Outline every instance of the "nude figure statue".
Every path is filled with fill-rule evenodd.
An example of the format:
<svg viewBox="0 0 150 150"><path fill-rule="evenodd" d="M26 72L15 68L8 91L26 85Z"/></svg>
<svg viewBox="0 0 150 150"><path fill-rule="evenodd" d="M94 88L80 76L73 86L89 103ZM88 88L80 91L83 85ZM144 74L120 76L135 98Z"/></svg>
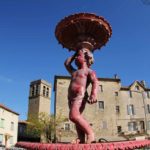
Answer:
<svg viewBox="0 0 150 150"><path fill-rule="evenodd" d="M97 101L97 93L98 85L97 78L95 73L90 67L93 62L93 56L89 50L84 48L81 48L83 49L77 51L74 55L68 58L65 62L65 66L68 71L71 75L71 81L68 90L68 102L70 111L69 114L69 119L73 122L75 123L76 128L79 140L80 140L80 143L85 143L85 134L87 138L86 143L91 143L94 141L95 141L94 133L91 127L87 121L86 121L82 115L82 113L84 109L87 102L90 104L96 103ZM90 96L88 95L87 88L90 85L88 84L92 84L92 86ZM74 61L78 69L75 69L72 65L72 64Z"/></svg>

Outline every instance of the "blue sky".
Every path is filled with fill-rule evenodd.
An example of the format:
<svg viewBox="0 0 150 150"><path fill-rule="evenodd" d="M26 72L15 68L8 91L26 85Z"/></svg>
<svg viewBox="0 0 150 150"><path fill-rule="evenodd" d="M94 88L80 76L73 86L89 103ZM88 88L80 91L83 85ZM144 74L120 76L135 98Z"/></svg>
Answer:
<svg viewBox="0 0 150 150"><path fill-rule="evenodd" d="M27 111L28 107L29 85L31 81L39 79L44 79L50 82L53 88L54 80L54 75L69 75L64 67L64 62L66 58L70 56L73 52L68 52L67 49L63 49L61 45L58 44L54 33L57 23L66 16L80 12L89 12L102 16L111 24L113 33L109 42L101 50L94 53L95 63L92 68L96 71L98 77L107 77L111 78L116 73L121 79L122 85L126 86L131 84L134 80L145 80L148 86L150 86L150 29L150 5L143 4L142 0L73 0L65 1L67 0L0 0L0 102L9 107L20 114L20 119L26 119ZM54 99L54 93L52 93L52 102Z"/></svg>

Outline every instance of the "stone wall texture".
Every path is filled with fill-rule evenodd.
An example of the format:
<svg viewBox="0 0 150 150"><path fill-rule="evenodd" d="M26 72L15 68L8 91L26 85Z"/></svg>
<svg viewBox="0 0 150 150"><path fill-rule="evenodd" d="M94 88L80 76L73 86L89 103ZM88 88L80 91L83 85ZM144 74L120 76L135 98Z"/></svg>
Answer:
<svg viewBox="0 0 150 150"><path fill-rule="evenodd" d="M150 93L150 89L146 87L143 83L138 81L134 81L130 86L125 87L121 85L121 80L117 78L98 78L99 89L98 94L98 102L91 105L87 104L83 114L88 121L92 127L94 131L96 136L96 140L103 138L107 139L109 141L122 140L127 139L130 137L141 135L148 135L150 132ZM54 87L55 95L55 112L56 116L61 113L64 117L68 118L69 111L68 106L68 101L67 96L68 92L68 88L70 81L70 77L66 76L55 76L55 83ZM62 141L66 141L68 142L77 137L74 125L69 119L60 125L57 129L57 138ZM90 86L87 91L90 92L91 88Z"/></svg>

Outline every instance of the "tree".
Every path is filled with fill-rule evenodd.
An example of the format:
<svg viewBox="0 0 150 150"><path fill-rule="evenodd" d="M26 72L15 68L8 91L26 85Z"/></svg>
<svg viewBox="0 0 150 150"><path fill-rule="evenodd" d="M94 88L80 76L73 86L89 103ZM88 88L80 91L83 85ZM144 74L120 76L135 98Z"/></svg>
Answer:
<svg viewBox="0 0 150 150"><path fill-rule="evenodd" d="M27 123L28 121L27 128L27 134L31 136L32 137L39 137L41 138L41 142L51 142L53 138L54 139L55 139L55 135L57 128L60 124L66 120L67 119L60 114L56 116L58 117L53 116L55 115L54 114L50 115L46 113L42 112L40 113L39 113L38 117L34 115L30 115L28 120Z"/></svg>

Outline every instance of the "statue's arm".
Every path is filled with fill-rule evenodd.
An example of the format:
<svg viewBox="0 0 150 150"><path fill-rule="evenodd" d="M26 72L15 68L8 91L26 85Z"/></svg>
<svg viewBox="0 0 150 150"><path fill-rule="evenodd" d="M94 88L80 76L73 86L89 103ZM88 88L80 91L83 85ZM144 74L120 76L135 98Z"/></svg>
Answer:
<svg viewBox="0 0 150 150"><path fill-rule="evenodd" d="M95 72L91 70L89 76L90 74L90 81L92 85L91 93L89 99L89 101L92 105L92 103L96 103L97 101L98 85L98 80L96 76L96 73Z"/></svg>
<svg viewBox="0 0 150 150"><path fill-rule="evenodd" d="M67 58L65 62L64 63L65 66L68 72L71 74L76 70L72 65L72 63L74 60L76 56L75 54L71 56L72 57Z"/></svg>

